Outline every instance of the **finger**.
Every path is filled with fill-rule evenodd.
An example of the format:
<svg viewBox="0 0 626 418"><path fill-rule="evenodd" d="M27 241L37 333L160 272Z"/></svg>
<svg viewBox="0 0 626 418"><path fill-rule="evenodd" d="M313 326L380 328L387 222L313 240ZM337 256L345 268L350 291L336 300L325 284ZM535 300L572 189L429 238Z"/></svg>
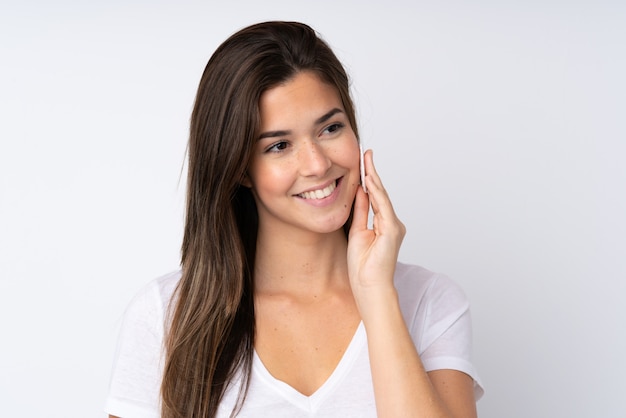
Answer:
<svg viewBox="0 0 626 418"><path fill-rule="evenodd" d="M364 155L364 162L366 177L366 183L374 184L378 188L384 189L380 178L374 164L373 159L373 150L369 149Z"/></svg>
<svg viewBox="0 0 626 418"><path fill-rule="evenodd" d="M388 234L396 239L402 239L406 231L404 224L398 218L393 207L391 200L374 166L373 157L373 152L369 150L368 154L365 159L367 176L366 179L369 192L368 193L373 213L373 227L374 231L377 235Z"/></svg>
<svg viewBox="0 0 626 418"><path fill-rule="evenodd" d="M384 218L388 218L390 219L395 217L395 213L388 194L375 168L373 160L373 150L368 150L364 158L366 166L366 181L369 192L371 206L374 214L376 215L380 213Z"/></svg>
<svg viewBox="0 0 626 418"><path fill-rule="evenodd" d="M362 230L367 229L368 220L369 204L369 198L367 194L363 191L361 187L357 188L355 203L354 202L353 215L352 222L350 230Z"/></svg>

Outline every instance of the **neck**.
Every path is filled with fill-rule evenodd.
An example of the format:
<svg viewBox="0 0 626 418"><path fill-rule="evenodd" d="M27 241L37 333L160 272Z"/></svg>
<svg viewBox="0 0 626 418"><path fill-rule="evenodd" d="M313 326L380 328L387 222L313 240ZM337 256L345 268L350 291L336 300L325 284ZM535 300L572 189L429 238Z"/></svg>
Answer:
<svg viewBox="0 0 626 418"><path fill-rule="evenodd" d="M307 233L295 234L288 236L278 236L259 230L255 266L255 292L306 294L320 293L338 286L343 287L348 284L346 253L347 249L347 239L342 229L328 234Z"/></svg>

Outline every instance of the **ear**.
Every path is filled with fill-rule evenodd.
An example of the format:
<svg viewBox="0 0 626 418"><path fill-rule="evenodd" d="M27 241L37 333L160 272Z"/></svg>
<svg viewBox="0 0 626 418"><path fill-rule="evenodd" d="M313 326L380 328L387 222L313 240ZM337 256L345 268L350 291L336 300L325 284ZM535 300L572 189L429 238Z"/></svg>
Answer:
<svg viewBox="0 0 626 418"><path fill-rule="evenodd" d="M252 188L252 183L250 178L248 172L246 172L243 177L240 183L243 186L250 189Z"/></svg>

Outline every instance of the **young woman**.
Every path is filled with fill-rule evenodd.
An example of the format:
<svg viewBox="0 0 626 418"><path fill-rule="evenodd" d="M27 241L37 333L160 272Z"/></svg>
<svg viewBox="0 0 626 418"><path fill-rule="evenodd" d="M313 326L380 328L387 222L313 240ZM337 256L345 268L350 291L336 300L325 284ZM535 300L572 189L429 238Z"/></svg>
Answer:
<svg viewBox="0 0 626 418"><path fill-rule="evenodd" d="M461 291L448 279L421 268L396 262L405 231L374 168L372 151L364 153L365 185L360 185L360 155L355 114L344 69L331 50L310 27L299 23L269 22L246 27L226 40L212 56L202 76L191 120L187 208L181 271L157 279L138 294L127 310L120 337L106 412L124 418L161 417L476 417L475 400L482 393L469 358L471 334L468 304ZM373 226L368 226L369 207L373 213Z"/></svg>

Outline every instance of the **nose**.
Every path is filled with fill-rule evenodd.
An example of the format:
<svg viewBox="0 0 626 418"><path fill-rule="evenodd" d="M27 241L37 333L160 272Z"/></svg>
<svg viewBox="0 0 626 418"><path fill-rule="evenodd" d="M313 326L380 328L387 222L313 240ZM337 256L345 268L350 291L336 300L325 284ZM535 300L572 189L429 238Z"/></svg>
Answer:
<svg viewBox="0 0 626 418"><path fill-rule="evenodd" d="M320 177L324 176L331 166L333 162L328 158L327 151L317 141L311 140L304 143L298 154L300 169L301 174L305 176L316 176Z"/></svg>

